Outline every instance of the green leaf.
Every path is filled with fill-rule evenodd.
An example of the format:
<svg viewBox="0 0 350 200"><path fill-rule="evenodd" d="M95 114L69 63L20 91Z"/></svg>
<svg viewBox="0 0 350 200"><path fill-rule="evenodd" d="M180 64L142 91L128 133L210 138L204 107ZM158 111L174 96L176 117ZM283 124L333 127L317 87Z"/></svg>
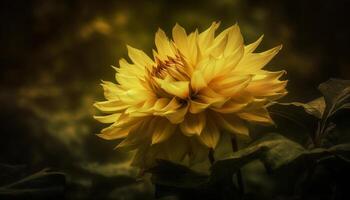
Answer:
<svg viewBox="0 0 350 200"><path fill-rule="evenodd" d="M320 98L315 100L308 103L295 102L287 103L274 103L268 107L269 112L276 125L275 130L268 130L261 133L276 131L290 138L299 143L305 143L309 140L310 136L314 135L318 123L321 116L321 111L315 106L318 105L321 109L322 105L322 98Z"/></svg>
<svg viewBox="0 0 350 200"><path fill-rule="evenodd" d="M341 109L345 108L349 108L350 100L350 80L332 79L329 80L319 85L319 89L322 93L324 96L326 105L324 113L324 118L328 118L332 116L334 114Z"/></svg>
<svg viewBox="0 0 350 200"><path fill-rule="evenodd" d="M305 159L320 160L326 157L331 156L337 156L344 160L348 160L350 157L350 143L346 143L344 144L339 144L331 147L327 149L325 148L317 148L307 151L306 151L299 157Z"/></svg>
<svg viewBox="0 0 350 200"><path fill-rule="evenodd" d="M350 108L350 80L331 79L319 85L319 89L324 96L307 103L296 102L286 103L273 103L269 109L273 119L279 127L284 122L275 117L277 116L281 116L298 125L308 131L315 146L319 146L323 144L324 138L335 128L335 124L330 122L329 118L333 116L336 112L343 109ZM298 107L302 108L305 112L312 116L318 120L308 118L296 109ZM283 133L288 133L288 130L278 130ZM317 129L315 128L315 124L317 124Z"/></svg>
<svg viewBox="0 0 350 200"><path fill-rule="evenodd" d="M280 105L288 106L292 105L293 106L302 107L306 113L307 113L317 118L321 119L325 108L325 102L324 97L320 97L316 99L307 103L296 102L286 103L276 103Z"/></svg>
<svg viewBox="0 0 350 200"><path fill-rule="evenodd" d="M216 161L212 167L211 182L216 182L224 180L231 177L239 169L244 165L254 160L259 159L263 162L268 169L273 170L278 168L292 161L301 155L305 150L302 146L286 138L279 134L272 133L267 135L256 141L246 148L240 150L236 152L231 156L225 159Z"/></svg>
<svg viewBox="0 0 350 200"><path fill-rule="evenodd" d="M259 159L263 162L265 166L269 171L273 171L285 166L293 164L306 164L310 162L316 162L319 160L329 156L339 156L344 160L348 160L350 157L350 144L343 144L334 146L328 149L322 148L318 148L310 150L307 150L297 143L284 137L281 134L271 133L256 141L247 147L236 152L231 156L225 159L219 160L215 162L211 169L210 184L216 184L220 182L226 182L231 181L232 175L234 174L242 167L246 164L254 160Z"/></svg>

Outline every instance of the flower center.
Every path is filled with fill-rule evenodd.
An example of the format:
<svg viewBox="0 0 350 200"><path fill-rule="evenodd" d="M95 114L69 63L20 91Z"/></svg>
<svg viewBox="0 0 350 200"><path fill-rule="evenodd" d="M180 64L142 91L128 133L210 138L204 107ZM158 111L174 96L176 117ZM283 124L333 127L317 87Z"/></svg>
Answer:
<svg viewBox="0 0 350 200"><path fill-rule="evenodd" d="M148 84L151 89L160 97L167 97L171 98L172 96L168 94L161 88L160 87L156 80L159 79L169 79L172 81L190 81L190 75L188 72L189 66L183 56L181 56L181 53L177 53L175 57L167 57L167 59L163 60L156 58L156 65L153 66L151 70L148 71Z"/></svg>
<svg viewBox="0 0 350 200"><path fill-rule="evenodd" d="M176 55L176 57L168 57L168 59L163 61L159 59L156 59L156 65L153 69L151 73L152 76L162 79L164 79L168 76L169 76L176 81L185 81L190 80L190 75L186 72L187 64L183 57L179 55Z"/></svg>

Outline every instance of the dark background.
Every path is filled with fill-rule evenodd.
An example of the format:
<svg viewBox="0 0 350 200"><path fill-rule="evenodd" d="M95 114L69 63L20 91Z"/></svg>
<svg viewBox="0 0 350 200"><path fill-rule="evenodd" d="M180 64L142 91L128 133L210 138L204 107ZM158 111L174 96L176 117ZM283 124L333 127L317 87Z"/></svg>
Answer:
<svg viewBox="0 0 350 200"><path fill-rule="evenodd" d="M103 99L100 79L114 81L114 71L109 65L116 65L119 59L127 56L126 44L145 50L149 55L154 47L154 34L160 26L170 35L172 26L177 22L191 32L198 27L200 32L209 27L212 21L222 21L220 30L238 22L247 44L254 41L262 34L266 35L258 51L266 50L282 43L283 49L267 68L273 70L287 70L287 74L289 95L283 101L295 100L305 102L320 96L317 86L331 77L346 79L350 79L350 69L349 48L350 44L349 15L350 1L342 0L335 1L297 0L291 1L261 0L169 1L133 1L42 0L22 1L3 0L0 4L1 36L0 61L1 65L0 82L0 163L26 166L29 172L47 167L68 173L68 178L77 188L71 190L70 197L83 197L93 193L89 188L107 191L130 200L140 193L145 198L151 198L151 186L143 183L130 186L114 188L110 185L124 185L120 178L115 178L116 183L110 183L103 178L136 173L134 169L128 167L129 154L113 151L115 141L104 141L94 135L103 127L92 119L92 115L96 112L92 104ZM125 192L129 190L138 191L133 193ZM78 193L83 190L89 193Z"/></svg>

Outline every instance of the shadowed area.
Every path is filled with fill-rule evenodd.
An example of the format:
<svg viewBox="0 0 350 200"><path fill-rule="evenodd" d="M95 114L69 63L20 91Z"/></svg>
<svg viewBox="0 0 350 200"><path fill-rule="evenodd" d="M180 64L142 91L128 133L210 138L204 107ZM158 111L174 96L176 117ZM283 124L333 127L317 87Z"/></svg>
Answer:
<svg viewBox="0 0 350 200"><path fill-rule="evenodd" d="M103 126L91 118L97 112L92 106L93 102L104 100L100 83L101 79L114 82L114 69L109 65L118 65L119 58L127 58L126 44L143 50L150 55L154 45L154 34L160 26L169 36L173 25L177 22L192 32L197 26L201 32L210 26L213 21L221 21L220 31L238 21L246 43L251 43L264 33L265 37L258 51L271 48L282 43L284 48L272 61L267 68L274 71L287 70L288 88L289 93L283 100L309 101L321 95L316 86L331 77L350 79L350 62L348 58L350 30L348 24L350 2L344 0L336 1L285 1L269 0L265 1L223 0L212 1L204 0L199 3L184 1L135 1L109 1L57 0L47 1L43 0L17 1L3 0L0 7L1 33L1 43L0 104L1 116L0 163L5 164L1 168L20 171L25 174L15 173L17 178L21 178L47 167L66 174L66 197L70 199L83 198L152 199L153 189L150 183L130 178L137 175L138 170L129 167L130 154L113 150L119 141L106 141L96 136ZM13 176L7 176L1 184L7 184L13 181Z"/></svg>

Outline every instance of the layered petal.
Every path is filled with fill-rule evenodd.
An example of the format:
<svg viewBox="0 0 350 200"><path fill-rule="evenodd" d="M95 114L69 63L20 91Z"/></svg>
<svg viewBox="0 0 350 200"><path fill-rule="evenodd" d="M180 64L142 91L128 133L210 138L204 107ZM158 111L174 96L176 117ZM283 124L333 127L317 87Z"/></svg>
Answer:
<svg viewBox="0 0 350 200"><path fill-rule="evenodd" d="M215 149L216 146L220 138L220 134L219 129L212 119L208 119L205 127L202 131L199 137L200 141L209 148Z"/></svg>
<svg viewBox="0 0 350 200"><path fill-rule="evenodd" d="M200 135L204 128L206 123L206 117L204 113L194 114L188 113L185 118L185 119L180 125L181 131L186 135L190 135L188 136L195 135Z"/></svg>
<svg viewBox="0 0 350 200"><path fill-rule="evenodd" d="M282 48L282 45L280 45L276 47L267 51L260 53L251 53L247 54L243 57L241 61L236 68L238 70L242 72L255 72L259 70L265 66Z"/></svg>

